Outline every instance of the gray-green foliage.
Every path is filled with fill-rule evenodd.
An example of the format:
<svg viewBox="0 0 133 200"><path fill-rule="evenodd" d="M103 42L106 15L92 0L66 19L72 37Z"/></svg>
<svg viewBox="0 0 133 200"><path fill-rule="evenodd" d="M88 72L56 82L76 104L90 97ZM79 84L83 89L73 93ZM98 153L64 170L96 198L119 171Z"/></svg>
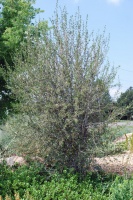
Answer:
<svg viewBox="0 0 133 200"><path fill-rule="evenodd" d="M51 165L58 164L61 170L62 166L72 167L77 171L81 172L88 168L88 164L93 156L93 152L96 146L102 145L102 139L107 130L107 122L111 119L108 108L112 106L111 101L105 101L105 96L108 92L113 80L115 76L115 72L106 61L106 56L108 49L108 38L105 37L105 32L101 34L88 33L88 23L83 23L80 14L78 13L68 19L67 11L64 9L59 16L58 9L55 13L55 17L51 20L52 28L48 33L44 32L39 38L37 34L31 35L27 33L27 44L21 47L20 51L15 54L14 61L15 69L13 72L9 69L8 86L16 97L19 103L19 114L15 116L7 123L7 128L11 135L15 136L14 144L15 152L19 152L28 154L44 156L46 163Z"/></svg>

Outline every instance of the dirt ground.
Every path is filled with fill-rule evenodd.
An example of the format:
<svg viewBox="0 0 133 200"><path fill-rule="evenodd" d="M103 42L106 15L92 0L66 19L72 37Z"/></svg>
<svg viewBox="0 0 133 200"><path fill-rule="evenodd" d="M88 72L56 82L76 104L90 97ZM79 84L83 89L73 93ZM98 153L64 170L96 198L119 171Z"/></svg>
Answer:
<svg viewBox="0 0 133 200"><path fill-rule="evenodd" d="M105 172L110 173L117 173L121 175L126 174L131 175L129 174L133 174L133 152L129 151L126 151L121 154L107 156L102 158L96 158L94 159L96 163L95 164L99 165ZM126 140L126 136L125 135L121 137L116 139L114 142L114 144L125 141ZM127 133L129 134L126 134L129 139L132 135L132 133Z"/></svg>
<svg viewBox="0 0 133 200"><path fill-rule="evenodd" d="M122 154L112 156L108 156L101 158L95 158L96 164L100 165L100 166L105 172L110 173L117 173L121 175L126 174L124 173L128 174L132 174L133 172L133 153L130 153L129 151L127 152L126 152Z"/></svg>

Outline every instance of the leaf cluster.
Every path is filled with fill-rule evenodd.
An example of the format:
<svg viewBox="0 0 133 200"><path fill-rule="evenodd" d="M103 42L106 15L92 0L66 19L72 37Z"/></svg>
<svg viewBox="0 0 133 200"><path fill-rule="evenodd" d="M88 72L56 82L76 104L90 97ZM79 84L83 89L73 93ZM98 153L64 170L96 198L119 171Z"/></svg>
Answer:
<svg viewBox="0 0 133 200"><path fill-rule="evenodd" d="M4 123L4 119L6 119L7 115L6 111L8 111L8 115L11 111L12 105L12 103L17 103L12 99L11 95L11 91L7 89L6 85L7 85L4 75L5 74L7 69L6 67L7 63L10 65L10 68L14 69L14 65L12 59L14 52L17 51L19 52L19 48L21 43L26 43L27 32L27 28L32 35L34 34L34 29L37 25L39 27L38 29L39 33L37 34L40 34L42 29L46 29L47 25L47 21L39 22L38 24L34 24L33 21L36 15L43 11L34 7L35 0L0 0L1 9L0 12L0 99L0 118Z"/></svg>
<svg viewBox="0 0 133 200"><path fill-rule="evenodd" d="M0 3L1 3L3 8L2 7L0 22L0 26L1 40L0 38L1 44L1 52L2 54L2 51L4 56L4 52L2 50L3 46L5 50L5 52L8 48L10 50L10 54L12 49L13 51L20 43L23 39L26 30L28 25L30 24L32 19L34 19L35 15L41 12L41 10L35 8L31 5L36 2L33 0L27 0L23 1L19 0L1 0Z"/></svg>

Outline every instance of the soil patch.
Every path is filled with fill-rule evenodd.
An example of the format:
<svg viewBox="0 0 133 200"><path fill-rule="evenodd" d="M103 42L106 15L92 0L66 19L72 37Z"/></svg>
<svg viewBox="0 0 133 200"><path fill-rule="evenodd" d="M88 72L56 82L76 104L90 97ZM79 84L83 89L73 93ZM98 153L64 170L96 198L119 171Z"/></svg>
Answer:
<svg viewBox="0 0 133 200"><path fill-rule="evenodd" d="M129 175L133 173L133 153L132 153L128 151L126 152L125 153L111 156L107 156L102 158L96 158L94 159L97 165L99 165L105 172L110 173L117 173L121 175L125 174L125 173L129 174Z"/></svg>
<svg viewBox="0 0 133 200"><path fill-rule="evenodd" d="M129 151L126 151L121 154L113 155L106 156L102 158L95 158L94 160L96 165L99 165L102 169L103 170L108 173L117 173L121 175L126 174L133 174L133 152ZM116 144L126 141L127 137L129 140L133 133L128 133L116 139L113 143Z"/></svg>

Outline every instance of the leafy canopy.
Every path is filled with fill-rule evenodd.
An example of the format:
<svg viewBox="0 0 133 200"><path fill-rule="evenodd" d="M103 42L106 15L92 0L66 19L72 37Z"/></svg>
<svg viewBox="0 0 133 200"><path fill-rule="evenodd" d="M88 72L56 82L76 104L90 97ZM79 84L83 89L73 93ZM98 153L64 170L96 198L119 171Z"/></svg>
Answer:
<svg viewBox="0 0 133 200"><path fill-rule="evenodd" d="M7 62L10 66L10 67L14 68L14 65L12 61L12 58L15 51L19 51L20 45L21 43L26 42L26 37L27 29L30 29L31 32L34 33L34 29L35 25L32 22L32 21L38 13L43 12L39 9L34 8L33 4L35 3L35 0L0 0L1 7L0 12L0 97L1 95L0 104L0 119L4 117L5 115L5 111L10 109L11 107L11 102L13 101L10 95L11 94L10 90L7 90L6 83L4 76L3 68L4 69L6 70L6 64ZM39 22L39 25L40 29L41 29L46 26L46 22Z"/></svg>
<svg viewBox="0 0 133 200"><path fill-rule="evenodd" d="M39 9L34 8L32 4L35 3L35 0L0 0L0 4L2 5L2 10L0 13L1 16L0 21L0 62L1 64L1 60L4 58L7 60L6 54L7 52L11 54L11 51L18 47L20 43L24 38L26 30L27 30L27 26L31 25L32 18L33 20L37 14L41 12L41 10Z"/></svg>

